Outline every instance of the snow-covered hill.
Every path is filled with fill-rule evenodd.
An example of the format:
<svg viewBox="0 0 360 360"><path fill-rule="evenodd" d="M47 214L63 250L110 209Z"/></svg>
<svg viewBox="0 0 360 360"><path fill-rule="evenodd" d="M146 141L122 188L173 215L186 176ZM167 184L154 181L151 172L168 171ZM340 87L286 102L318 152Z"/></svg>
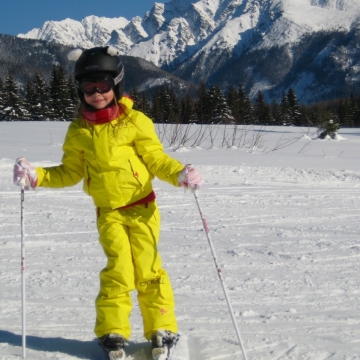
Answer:
<svg viewBox="0 0 360 360"><path fill-rule="evenodd" d="M219 131L212 149L206 140L198 147L171 148L165 141L166 152L184 162L198 165L204 180L204 186L198 194L207 222L242 337L248 360L358 360L360 355L359 222L360 210L359 129L341 129L338 141L316 139L315 129L292 127L243 128L236 134L246 146L228 149L221 147L224 128ZM27 360L100 360L103 356L93 333L95 315L94 302L99 286L98 273L107 263L97 239L95 208L79 184L74 187L62 189L39 189L25 193L26 293ZM243 360L200 217L192 194L155 179L154 185L162 218L160 249L164 265L170 275L174 289L179 327L184 342L188 347L188 356L178 353L181 360ZM13 159L23 155L35 165L50 166L59 164L62 154L61 148L68 124L64 122L0 122L0 286L0 360L16 360L21 358L20 189L12 184ZM127 350L129 359L140 360L136 350L149 348L143 337L142 321L135 291L133 297L134 308L131 318L133 329ZM255 138L263 140L260 148L251 147ZM166 125L158 125L161 133Z"/></svg>
<svg viewBox="0 0 360 360"><path fill-rule="evenodd" d="M259 90L276 89L280 84L280 89L277 94L290 85L285 83L286 74L299 65L298 53L310 46L308 38L319 34L323 39L319 42L326 47L315 47L320 59L311 58L311 65L325 58L328 64L332 60L335 64L335 72L339 71L346 85L359 80L357 65L352 64L353 56L346 60L334 53L327 40L330 35L330 45L334 43L340 34L348 34L357 29L360 21L360 2L356 0L186 0L173 0L167 3L155 3L151 10L147 12L144 18L136 17L129 21L123 18L109 19L90 16L80 22L69 19L57 22L53 21L46 22L41 29L34 29L18 36L54 41L75 47L89 47L110 44L116 47L124 54L137 56L147 60L188 80L214 82L223 85L234 82L234 77L228 74L227 70L241 73L240 77L235 76L235 80L243 82L250 93L254 94ZM310 101L303 93L309 91L308 86L304 86L304 82L314 81L317 75L314 69L309 73L301 75L299 79L292 79L292 85L301 82L299 98L305 101ZM273 67L266 67L271 50L279 53L283 62L283 71L275 71ZM348 48L349 42L344 39L341 43L335 45L345 48L347 54L352 51ZM248 63L247 59L252 53L259 64ZM247 69L239 68L240 64ZM275 61L279 66L279 58ZM262 68L258 71L256 65Z"/></svg>

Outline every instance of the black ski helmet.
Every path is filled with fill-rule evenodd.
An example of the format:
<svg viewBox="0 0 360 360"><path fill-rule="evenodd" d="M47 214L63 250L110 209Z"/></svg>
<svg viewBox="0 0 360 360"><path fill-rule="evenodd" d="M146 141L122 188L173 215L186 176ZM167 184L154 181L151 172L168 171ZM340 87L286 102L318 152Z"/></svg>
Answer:
<svg viewBox="0 0 360 360"><path fill-rule="evenodd" d="M114 92L117 99L119 99L123 96L124 80L124 67L122 63L117 50L110 46L105 47L97 47L85 50L84 51L77 49L69 53L68 58L71 60L75 60L74 76L75 82L97 73L108 73L112 75L115 83ZM78 88L78 95L83 102L84 96L82 91Z"/></svg>

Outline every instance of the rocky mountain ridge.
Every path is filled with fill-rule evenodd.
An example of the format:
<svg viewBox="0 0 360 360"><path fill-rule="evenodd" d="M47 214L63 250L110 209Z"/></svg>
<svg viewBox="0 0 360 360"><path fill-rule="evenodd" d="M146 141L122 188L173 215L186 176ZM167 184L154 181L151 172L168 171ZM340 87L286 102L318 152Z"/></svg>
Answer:
<svg viewBox="0 0 360 360"><path fill-rule="evenodd" d="M111 19L89 16L80 22L68 19L59 22L47 21L41 29L34 29L26 34L19 34L20 37L39 39L75 47L87 48L94 46L113 45L124 54L142 58L188 81L220 84L225 89L228 85L242 83L250 96L255 97L260 89L269 100L280 97L282 92L291 87L295 90L300 101L304 103L328 99L352 91L358 91L360 82L357 46L359 40L360 4L358 0L173 0L167 3L155 3L143 18L138 17L128 20L122 17Z"/></svg>
<svg viewBox="0 0 360 360"><path fill-rule="evenodd" d="M10 70L14 76L23 92L24 91L27 80L32 79L38 71L48 84L50 81L51 73L54 66L61 65L68 76L73 75L74 63L67 60L67 55L73 48L60 44L47 42L43 40L24 39L8 35L0 34L0 77L4 82ZM163 70L151 63L143 59L131 56L123 55L122 60L125 67L125 91L128 93L134 89L140 92L145 91L150 94L165 85L173 87L179 95L188 92L194 94L198 91L194 84L187 82Z"/></svg>

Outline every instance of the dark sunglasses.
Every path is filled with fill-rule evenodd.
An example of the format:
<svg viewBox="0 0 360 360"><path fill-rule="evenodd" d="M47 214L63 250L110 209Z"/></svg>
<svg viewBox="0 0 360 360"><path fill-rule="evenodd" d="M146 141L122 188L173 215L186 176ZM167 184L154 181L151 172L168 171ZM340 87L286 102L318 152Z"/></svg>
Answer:
<svg viewBox="0 0 360 360"><path fill-rule="evenodd" d="M107 77L99 78L93 78L83 79L77 82L76 84L79 89L84 93L88 95L91 95L97 92L101 94L109 92L110 90L114 88L115 84L114 79L110 76L105 76Z"/></svg>

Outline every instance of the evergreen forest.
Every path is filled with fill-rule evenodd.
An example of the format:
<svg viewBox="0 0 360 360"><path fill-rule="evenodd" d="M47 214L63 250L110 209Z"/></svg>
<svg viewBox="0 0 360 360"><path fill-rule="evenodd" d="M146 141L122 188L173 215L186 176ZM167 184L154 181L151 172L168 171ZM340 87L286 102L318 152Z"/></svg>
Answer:
<svg viewBox="0 0 360 360"><path fill-rule="evenodd" d="M195 97L192 93L186 93L178 96L176 90L167 85L158 88L150 96L145 92L139 92L134 88L129 91L129 95L134 101L134 108L143 112L151 118L155 123L192 124L225 124L252 125L319 126L325 122L332 121L342 127L360 127L360 96L351 95L347 98L339 99L308 105L302 105L298 103L296 95L292 88L282 94L282 98L280 102L267 103L260 90L253 101L246 95L241 84L237 87L229 86L224 92L220 87L215 85L208 87L202 82ZM20 88L14 74L9 70L5 80L0 80L0 121L72 121L77 108L77 92L72 77L67 75L64 69L60 66L53 66L49 83L45 81L42 75L38 72Z"/></svg>

